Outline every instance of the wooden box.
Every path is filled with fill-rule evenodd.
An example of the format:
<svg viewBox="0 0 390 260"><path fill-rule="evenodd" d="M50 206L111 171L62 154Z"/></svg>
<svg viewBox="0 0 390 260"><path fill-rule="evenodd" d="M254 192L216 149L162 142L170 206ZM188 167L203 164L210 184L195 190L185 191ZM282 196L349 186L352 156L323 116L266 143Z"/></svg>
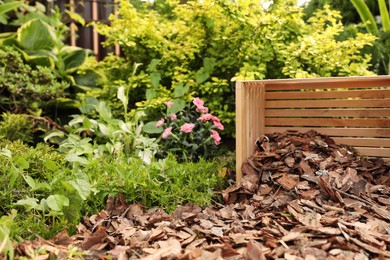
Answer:
<svg viewBox="0 0 390 260"><path fill-rule="evenodd" d="M249 81L242 81L236 83L236 170L237 182L242 178L241 166L255 151L255 142L260 136L276 132L283 132L289 129L305 132L311 129L331 137L337 142L349 145L357 149L359 153L371 157L380 157L390 161L390 76L375 76L371 77L351 77L273 80Z"/></svg>

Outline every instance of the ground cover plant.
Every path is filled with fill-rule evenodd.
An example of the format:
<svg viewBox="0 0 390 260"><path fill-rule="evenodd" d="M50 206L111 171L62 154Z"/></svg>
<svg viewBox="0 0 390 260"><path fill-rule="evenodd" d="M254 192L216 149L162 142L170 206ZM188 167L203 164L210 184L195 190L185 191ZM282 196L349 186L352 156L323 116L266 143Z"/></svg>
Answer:
<svg viewBox="0 0 390 260"><path fill-rule="evenodd" d="M15 32L0 34L0 103L2 115L0 122L0 188L0 242L0 256L12 258L15 253L34 258L47 253L46 249L33 246L15 248L16 243L28 239L46 240L58 233L68 242L70 234L91 232L88 244L94 242L95 230L104 235L104 228L96 219L116 224L109 218L132 203L134 223L149 226L172 219L166 214L174 212L180 220L197 225L201 222L202 229L186 230L191 236L203 234L209 239L218 240L224 235L217 212L226 210L221 196L214 193L227 185L223 177L230 176L233 156L223 149L224 137L232 138L234 131L234 84L236 80L274 78L370 75L370 56L361 54L363 49L374 41L374 35L359 33L343 40L339 37L344 31L340 14L328 8L316 11L309 20L304 21L302 9L289 0L278 1L266 8L253 0L227 1L190 1L186 2L157 0L153 3L122 0L120 4L117 18L112 17L110 24L96 24L98 31L107 38L106 45L120 44L122 56L109 55L101 62L88 58L89 50L69 46L64 43L69 31L58 9L46 11L43 5L8 1L0 7L0 23L10 22L18 27ZM68 258L82 258L86 253L72 246L67 249ZM241 214L244 209L245 218L253 216L241 205L231 214ZM192 203L196 212L184 212L186 203ZM109 214L91 218L105 207ZM164 233L157 230L151 241L167 233L164 226ZM228 195L239 199L243 195L238 192ZM205 221L205 213L210 214L212 222ZM205 227L212 228L211 234L203 231ZM81 230L80 222L91 230ZM56 115L60 108L63 113Z"/></svg>

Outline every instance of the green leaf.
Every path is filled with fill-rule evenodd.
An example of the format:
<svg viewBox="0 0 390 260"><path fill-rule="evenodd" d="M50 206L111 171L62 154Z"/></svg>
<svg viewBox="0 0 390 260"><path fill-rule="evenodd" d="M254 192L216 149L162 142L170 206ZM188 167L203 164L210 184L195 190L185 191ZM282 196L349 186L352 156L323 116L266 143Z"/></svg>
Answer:
<svg viewBox="0 0 390 260"><path fill-rule="evenodd" d="M27 175L23 175L24 180L25 180L30 187L34 190L36 189L36 185L37 186L35 181L31 176Z"/></svg>
<svg viewBox="0 0 390 260"><path fill-rule="evenodd" d="M87 181L89 180L81 179L77 179L74 181L72 180L67 182L73 186L78 193L80 197L85 201L90 194L91 192L91 187L89 182Z"/></svg>
<svg viewBox="0 0 390 260"><path fill-rule="evenodd" d="M63 207L65 207L69 206L69 200L66 196L62 195L57 195L50 195L46 200L47 206L51 209L55 211L62 211Z"/></svg>
<svg viewBox="0 0 390 260"><path fill-rule="evenodd" d="M151 82L151 83L154 88L158 88L160 80L161 80L161 74L158 72L153 72L150 74Z"/></svg>
<svg viewBox="0 0 390 260"><path fill-rule="evenodd" d="M44 137L44 141L47 142L49 139L58 137L59 138L64 138L65 134L64 136L64 132L60 131L54 131L48 134Z"/></svg>
<svg viewBox="0 0 390 260"><path fill-rule="evenodd" d="M34 209L39 210L41 208L39 204L37 203L38 201L38 199L29 197L26 199L18 200L16 203L16 205L20 205L25 207L28 210Z"/></svg>
<svg viewBox="0 0 390 260"><path fill-rule="evenodd" d="M367 5L364 1L365 0L350 0L358 12L361 19L365 25L368 31L372 34L377 36L379 35L379 31L374 19L373 15L369 9Z"/></svg>
<svg viewBox="0 0 390 260"><path fill-rule="evenodd" d="M15 167L11 167L9 171L10 177L9 183L9 187L12 189L14 186L16 181L19 176L20 171L16 168Z"/></svg>
<svg viewBox="0 0 390 260"><path fill-rule="evenodd" d="M72 72L76 69L83 64L87 56L87 50L79 47L67 46L65 46L60 50L59 55L61 56L65 66L64 70L68 72Z"/></svg>
<svg viewBox="0 0 390 260"><path fill-rule="evenodd" d="M79 14L75 12L72 12L68 10L65 10L66 14L69 15L70 18L76 22L82 24L80 25L85 26L85 21L83 17Z"/></svg>
<svg viewBox="0 0 390 260"><path fill-rule="evenodd" d="M378 0L380 13L382 21L383 30L386 32L390 31L390 17L385 0Z"/></svg>
<svg viewBox="0 0 390 260"><path fill-rule="evenodd" d="M45 160L44 164L45 168L53 172L57 171L58 169L58 167L55 161L49 160Z"/></svg>
<svg viewBox="0 0 390 260"><path fill-rule="evenodd" d="M157 66L160 61L159 59L152 59L148 67L148 68L150 72L155 71Z"/></svg>
<svg viewBox="0 0 390 260"><path fill-rule="evenodd" d="M15 165L16 166L20 169L28 169L30 167L29 163L24 157L18 156L13 160L13 161Z"/></svg>
<svg viewBox="0 0 390 260"><path fill-rule="evenodd" d="M162 128L164 127L157 127L156 125L157 121L153 121L146 123L143 127L143 132L150 134L158 134L162 133L164 129Z"/></svg>
<svg viewBox="0 0 390 260"><path fill-rule="evenodd" d="M79 155L73 154L68 154L70 155L66 156L65 160L69 161L70 162L77 162L84 165L88 164L88 160L86 158L78 156Z"/></svg>
<svg viewBox="0 0 390 260"><path fill-rule="evenodd" d="M34 19L24 24L18 29L17 34L17 40L22 47L27 50L51 50L58 45L58 41L55 32L54 28L45 22L38 19Z"/></svg>
<svg viewBox="0 0 390 260"><path fill-rule="evenodd" d="M147 100L150 100L154 98L155 96L156 98L157 93L154 89L148 88L146 91L145 96Z"/></svg>
<svg viewBox="0 0 390 260"><path fill-rule="evenodd" d="M186 105L186 102L184 100L180 99L174 99L173 101L173 105L174 106L170 107L170 113L174 113L175 114L180 111L184 109Z"/></svg>
<svg viewBox="0 0 390 260"><path fill-rule="evenodd" d="M13 158L12 157L12 153L9 149L5 148L1 148L1 150L0 154L5 156L9 159Z"/></svg>
<svg viewBox="0 0 390 260"><path fill-rule="evenodd" d="M125 93L126 93L125 89L126 90L124 86L122 86L118 88L117 94L117 98L122 101L123 105L126 107L128 104L128 99Z"/></svg>
<svg viewBox="0 0 390 260"><path fill-rule="evenodd" d="M197 71L195 75L195 79L198 84L200 84L206 81L210 76L210 74L205 70L206 69L202 67L202 68Z"/></svg>
<svg viewBox="0 0 390 260"><path fill-rule="evenodd" d="M183 83L180 83L176 85L174 91L174 95L176 98L181 97L188 93L189 89L189 86L187 85L184 86Z"/></svg>
<svg viewBox="0 0 390 260"><path fill-rule="evenodd" d="M13 2L5 3L1 4L0 7L0 14L4 14L17 8L23 5L23 2L19 1L11 1Z"/></svg>

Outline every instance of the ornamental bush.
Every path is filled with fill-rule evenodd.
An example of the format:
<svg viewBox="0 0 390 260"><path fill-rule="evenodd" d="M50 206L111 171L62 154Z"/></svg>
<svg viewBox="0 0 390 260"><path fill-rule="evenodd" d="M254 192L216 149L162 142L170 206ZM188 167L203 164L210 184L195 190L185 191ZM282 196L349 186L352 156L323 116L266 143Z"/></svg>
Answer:
<svg viewBox="0 0 390 260"><path fill-rule="evenodd" d="M111 25L98 24L98 31L107 38L106 45L119 44L129 67L136 63L143 63L139 68L139 74L136 78L130 77L122 82L133 86L132 101L140 107L161 105L171 99L175 88L183 86L189 87L188 101L195 96L202 97L225 125L225 133L233 133L234 121L234 81L279 78L322 77L356 75L370 75L368 62L370 58L359 54L363 47L372 43L375 38L368 34L359 34L354 37L338 41L338 37L344 30L339 12L326 8L317 12L308 22L304 22L302 9L291 0L283 0L265 9L257 0L226 1L222 0L187 1L165 0L155 0L154 4L146 3L133 5L127 0L121 0L117 18L111 15ZM128 67L124 67L122 71L130 71Z"/></svg>

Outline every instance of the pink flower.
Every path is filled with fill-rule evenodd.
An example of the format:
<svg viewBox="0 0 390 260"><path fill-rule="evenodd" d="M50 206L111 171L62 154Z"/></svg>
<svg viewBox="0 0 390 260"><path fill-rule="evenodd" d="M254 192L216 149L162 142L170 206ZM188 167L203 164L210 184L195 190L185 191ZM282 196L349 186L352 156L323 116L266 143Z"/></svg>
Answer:
<svg viewBox="0 0 390 260"><path fill-rule="evenodd" d="M170 117L171 121L173 121L177 119L177 115L173 113L172 113Z"/></svg>
<svg viewBox="0 0 390 260"><path fill-rule="evenodd" d="M224 130L224 127L221 122L219 118L214 116L212 120L213 120L214 127L215 126L218 128L216 129L223 130Z"/></svg>
<svg viewBox="0 0 390 260"><path fill-rule="evenodd" d="M193 102L196 106L197 107L196 110L197 112L208 113L208 108L204 106L204 101L197 97L195 98L194 98Z"/></svg>
<svg viewBox="0 0 390 260"><path fill-rule="evenodd" d="M211 131L211 135L210 136L214 139L214 143L217 145L219 145L221 140L221 138L218 133L218 132L214 130L209 130Z"/></svg>
<svg viewBox="0 0 390 260"><path fill-rule="evenodd" d="M162 134L162 138L165 139L170 135L172 131L172 127L167 127L169 128L166 128Z"/></svg>
<svg viewBox="0 0 390 260"><path fill-rule="evenodd" d="M206 113L204 114L197 119L198 120L202 121L203 122L210 121L208 120L213 120L214 116L213 115L209 113Z"/></svg>
<svg viewBox="0 0 390 260"><path fill-rule="evenodd" d="M192 130L195 126L195 124L191 123L186 123L182 125L180 129L181 132L188 133L192 132Z"/></svg>
<svg viewBox="0 0 390 260"><path fill-rule="evenodd" d="M156 126L158 127L163 126L165 121L164 118L161 118L160 120L156 122Z"/></svg>
<svg viewBox="0 0 390 260"><path fill-rule="evenodd" d="M172 101L169 101L164 103L167 107L172 107L173 106L173 102Z"/></svg>
<svg viewBox="0 0 390 260"><path fill-rule="evenodd" d="M194 104L199 108L199 107L203 107L204 105L204 101L202 101L199 97L195 97L193 101Z"/></svg>

